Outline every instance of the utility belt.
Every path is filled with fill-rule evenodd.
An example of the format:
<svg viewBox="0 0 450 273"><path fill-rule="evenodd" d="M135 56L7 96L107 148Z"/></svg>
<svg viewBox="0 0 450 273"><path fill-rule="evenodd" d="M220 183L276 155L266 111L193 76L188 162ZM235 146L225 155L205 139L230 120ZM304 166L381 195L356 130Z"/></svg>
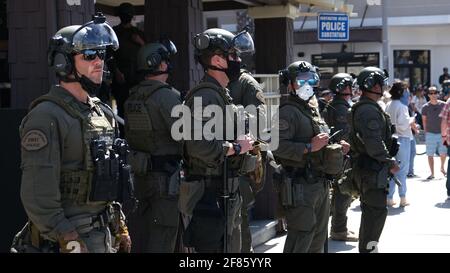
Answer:
<svg viewBox="0 0 450 273"><path fill-rule="evenodd" d="M22 230L15 235L11 248L11 252L20 253L55 253L59 252L59 244L56 240L56 238L48 238L47 236L43 236L37 227L29 220L22 229ZM120 211L116 211L112 205L107 207L104 211L97 215L91 216L75 216L68 219L75 227L78 234L84 234L96 229L100 230L106 227L110 227L113 234L117 232L116 225L114 224L118 219Z"/></svg>
<svg viewBox="0 0 450 273"><path fill-rule="evenodd" d="M162 156L149 156L147 167L147 171L150 172L171 172L171 166L178 165L181 160L181 156L179 155L164 155Z"/></svg>
<svg viewBox="0 0 450 273"><path fill-rule="evenodd" d="M313 185L321 183L326 187L330 182L330 180L326 174L319 171L317 171L307 168L287 167L279 173L274 173L273 181L274 181L276 191L279 193L281 205L286 208L294 208L300 205L299 200L303 197L305 185Z"/></svg>
<svg viewBox="0 0 450 273"><path fill-rule="evenodd" d="M305 184L314 184L325 181L326 180L331 180L331 177L325 173L321 171L310 168L306 168L292 167L287 166L284 170L285 175L293 180L294 183Z"/></svg>
<svg viewBox="0 0 450 273"><path fill-rule="evenodd" d="M228 184L224 185L224 180L222 176L189 176L181 182L180 187L180 194L178 202L178 207L181 212L186 215L192 216L194 209L197 204L203 197L205 193L219 197L223 197L224 192L226 188L228 199L233 200L237 196L239 188L239 177L236 176L227 178L227 183Z"/></svg>
<svg viewBox="0 0 450 273"><path fill-rule="evenodd" d="M222 176L190 176L188 177L187 177L185 182L188 183L196 182L200 181L200 182L204 183L205 189L210 190L217 190L217 192L222 193L223 193L224 189L224 180ZM228 193L232 194L236 193L239 187L239 179L238 175L233 177L229 176L227 180L227 189Z"/></svg>
<svg viewBox="0 0 450 273"><path fill-rule="evenodd" d="M232 177L245 175L250 172L254 171L257 165L258 156L248 153L242 155L236 156L232 156L227 158L228 164L228 177ZM223 174L223 169L221 166L212 168L207 166L204 162L196 158L189 158L184 161L186 171L186 175L201 177L205 176L208 177L221 177Z"/></svg>
<svg viewBox="0 0 450 273"><path fill-rule="evenodd" d="M101 229L107 227L109 227L111 223L115 220L115 216L113 211L109 207L101 213L97 215L91 216L75 217L69 218L69 221L75 226L78 233L81 234L87 233L95 229Z"/></svg>

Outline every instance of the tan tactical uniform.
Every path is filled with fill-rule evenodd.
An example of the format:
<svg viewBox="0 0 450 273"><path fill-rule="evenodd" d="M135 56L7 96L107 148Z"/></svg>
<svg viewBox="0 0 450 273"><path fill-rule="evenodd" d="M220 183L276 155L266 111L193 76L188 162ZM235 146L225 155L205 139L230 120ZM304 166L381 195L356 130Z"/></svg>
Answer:
<svg viewBox="0 0 450 273"><path fill-rule="evenodd" d="M24 207L30 220L39 232L42 238L55 242L60 235L76 230L86 244L89 252L111 252L111 234L109 228L110 214L106 213L108 202L104 201L91 201L92 177L94 169L89 147L91 139L99 139L104 140L107 146L111 146L114 138L113 129L105 115L97 104L99 99L88 98L88 103L81 103L67 91L59 86L54 86L47 95L66 105L66 109L48 99L43 100L38 104L34 104L30 112L23 120L20 129L22 152L22 175L21 196Z"/></svg>

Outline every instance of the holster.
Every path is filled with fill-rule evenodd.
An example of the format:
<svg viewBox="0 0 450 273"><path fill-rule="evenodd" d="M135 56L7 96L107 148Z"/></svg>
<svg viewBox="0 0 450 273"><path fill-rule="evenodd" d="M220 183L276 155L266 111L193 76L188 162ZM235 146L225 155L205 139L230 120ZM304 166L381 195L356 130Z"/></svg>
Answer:
<svg viewBox="0 0 450 273"><path fill-rule="evenodd" d="M13 239L10 249L10 253L59 253L59 247L58 243L42 238L42 237L38 229L29 221L28 221L21 230L17 233Z"/></svg>
<svg viewBox="0 0 450 273"><path fill-rule="evenodd" d="M178 208L180 212L187 216L192 216L195 207L198 202L202 197L204 193L205 189L205 182L201 180L197 180L193 181L181 181L179 190L180 192L178 202Z"/></svg>

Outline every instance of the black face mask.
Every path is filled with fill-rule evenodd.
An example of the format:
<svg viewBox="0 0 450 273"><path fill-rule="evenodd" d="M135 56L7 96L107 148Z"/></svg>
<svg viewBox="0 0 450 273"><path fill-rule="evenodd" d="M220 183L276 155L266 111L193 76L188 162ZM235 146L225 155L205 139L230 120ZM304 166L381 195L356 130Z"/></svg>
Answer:
<svg viewBox="0 0 450 273"><path fill-rule="evenodd" d="M228 77L230 81L233 81L238 79L240 75L241 63L241 62L234 61L230 60L227 60L227 62L228 68L224 71Z"/></svg>
<svg viewBox="0 0 450 273"><path fill-rule="evenodd" d="M98 95L98 91L101 86L101 84L97 84L92 81L88 78L86 76L82 75L80 79L79 77L79 82L84 90L87 91L90 96L96 96Z"/></svg>

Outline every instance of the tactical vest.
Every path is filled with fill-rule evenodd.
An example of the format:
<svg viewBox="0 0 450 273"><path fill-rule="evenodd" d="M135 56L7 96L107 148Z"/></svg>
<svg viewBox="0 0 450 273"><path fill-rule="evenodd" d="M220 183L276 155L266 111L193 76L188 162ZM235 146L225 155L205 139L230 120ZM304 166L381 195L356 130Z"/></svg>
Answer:
<svg viewBox="0 0 450 273"><path fill-rule="evenodd" d="M325 108L322 113L322 116L327 124L330 126L335 126L333 119L334 114L335 106L339 105L343 105L348 108L349 106L346 102L340 99L338 100L333 99L333 101L325 106Z"/></svg>
<svg viewBox="0 0 450 273"><path fill-rule="evenodd" d="M288 105L292 105L301 112L303 116L304 116L310 120L313 131L313 137L320 133L329 131L327 124L322 120L319 113L317 109L313 108L307 109L303 106L298 103L288 99L280 106L280 108ZM315 152L309 153L306 155L307 159L310 163L313 169L319 171L323 171L322 164L323 153L323 149ZM307 143L311 143L311 138L296 138L295 140L296 142Z"/></svg>
<svg viewBox="0 0 450 273"><path fill-rule="evenodd" d="M382 109L378 104L378 103L367 100L360 100L352 106L350 115L349 120L350 126L351 124L350 130L349 141L352 148L358 154L366 154L365 144L363 143L362 139L355 130L355 122L354 117L357 109L362 105L371 105L377 108L381 115L383 119L384 125L385 123L385 128L383 140L385 142L386 148L390 149L389 148L392 144L392 135L393 133L391 128L392 126L391 120L388 114L384 111Z"/></svg>
<svg viewBox="0 0 450 273"><path fill-rule="evenodd" d="M212 168L206 165L202 160L192 157L188 157L185 151L184 142L183 140L183 145L184 163L188 170L187 175L197 176L221 176L223 173L223 168ZM224 89L220 87L215 84L208 82L201 82L201 83L189 91L186 96L184 104L186 105L190 103L194 98L195 93L196 93L202 89L212 89L217 92L223 100L225 105L232 105L232 98L226 93ZM241 166L241 164L245 155L239 155L228 158L228 171L232 171L232 176L237 176L237 173Z"/></svg>
<svg viewBox="0 0 450 273"><path fill-rule="evenodd" d="M125 133L127 141L132 149L138 151L149 153L152 154L152 149L156 144L164 140L168 140L172 139L170 132L164 130L156 131L152 124L149 110L145 104L146 101L158 90L162 88L167 88L171 89L170 85L160 82L161 83L149 84L144 82L134 87L130 91L130 96L126 102L124 107L125 109ZM168 141L168 145L173 144Z"/></svg>
<svg viewBox="0 0 450 273"><path fill-rule="evenodd" d="M83 139L83 169L75 171L62 171L60 179L60 185L61 199L70 201L79 204L93 203L90 198L93 187L93 180L95 169L90 145L93 139L104 141L108 149L111 148L114 140L114 131L105 115L101 116L94 116L90 115L86 117L73 106L77 103L76 98L71 96L61 97L57 94L47 94L40 97L33 101L30 106L30 110L40 103L45 101L49 101L56 104L67 112L71 116L79 120L80 122ZM102 113L99 106L100 100L97 98L91 98L98 113Z"/></svg>

